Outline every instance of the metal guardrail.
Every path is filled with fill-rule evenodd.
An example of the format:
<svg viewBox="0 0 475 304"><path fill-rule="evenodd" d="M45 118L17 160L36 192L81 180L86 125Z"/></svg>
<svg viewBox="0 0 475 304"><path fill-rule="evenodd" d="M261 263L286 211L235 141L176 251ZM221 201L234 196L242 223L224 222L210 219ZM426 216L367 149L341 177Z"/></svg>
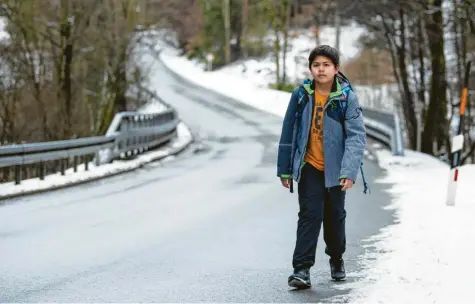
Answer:
<svg viewBox="0 0 475 304"><path fill-rule="evenodd" d="M393 155L400 156L404 156L404 139L400 123L400 119L398 113L391 114L371 109L364 108L363 112L367 135L381 142L391 149Z"/></svg>
<svg viewBox="0 0 475 304"><path fill-rule="evenodd" d="M154 148L169 140L176 135L176 127L178 123L178 116L175 110L170 108L164 112L157 114L143 114L132 112L126 112L118 113L114 118L105 136L108 137L116 137L116 144L113 149L109 159L122 158L127 158Z"/></svg>
<svg viewBox="0 0 475 304"><path fill-rule="evenodd" d="M45 163L49 161L60 161L60 171L64 176L69 160L73 159L73 168L76 173L81 156L85 165L85 169L89 170L88 164L91 159L91 155L95 155L95 164L99 165L111 162L116 159L127 159L154 148L170 140L176 136L178 120L178 115L174 109L168 109L164 112L153 114L145 114L134 112L124 112L116 114L106 134L102 136L67 140L0 146L0 167L15 167L15 184L20 184L21 180L22 165L38 164L38 175L41 181L45 179Z"/></svg>

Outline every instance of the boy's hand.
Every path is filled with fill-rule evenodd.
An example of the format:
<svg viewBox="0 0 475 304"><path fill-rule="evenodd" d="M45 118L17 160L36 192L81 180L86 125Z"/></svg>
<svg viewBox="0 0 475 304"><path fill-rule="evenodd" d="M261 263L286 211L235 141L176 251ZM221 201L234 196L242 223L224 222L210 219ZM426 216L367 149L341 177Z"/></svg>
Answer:
<svg viewBox="0 0 475 304"><path fill-rule="evenodd" d="M290 188L291 179L290 178L286 178L282 177L280 179L283 187L288 188Z"/></svg>
<svg viewBox="0 0 475 304"><path fill-rule="evenodd" d="M348 179L344 178L340 180L340 184L342 187L341 191L345 191L352 188L352 187L354 183L351 179Z"/></svg>

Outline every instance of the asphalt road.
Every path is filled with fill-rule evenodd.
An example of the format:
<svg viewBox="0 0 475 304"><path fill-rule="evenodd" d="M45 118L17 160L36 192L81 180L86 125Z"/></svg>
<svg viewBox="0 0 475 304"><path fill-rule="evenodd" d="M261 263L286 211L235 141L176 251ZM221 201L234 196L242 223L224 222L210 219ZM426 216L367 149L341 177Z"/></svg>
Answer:
<svg viewBox="0 0 475 304"><path fill-rule="evenodd" d="M137 171L80 186L8 201L0 209L0 302L319 302L351 291L344 285L359 279L358 271L363 252L362 241L393 221L392 214L381 208L390 201L381 185L371 182L384 174L372 160L365 160L365 172L371 184L372 195L363 195L361 181L347 194L347 252L345 256L348 275L347 283L335 283L330 280L328 262L321 245L317 250L317 262L312 271L313 289L296 292L287 286L287 278L291 271L291 260L295 239L298 207L297 196L282 188L275 174L277 144L282 119L185 84L160 67L155 71L159 77L162 97L177 108L184 121L193 129L198 140L183 154L171 161L151 164Z"/></svg>

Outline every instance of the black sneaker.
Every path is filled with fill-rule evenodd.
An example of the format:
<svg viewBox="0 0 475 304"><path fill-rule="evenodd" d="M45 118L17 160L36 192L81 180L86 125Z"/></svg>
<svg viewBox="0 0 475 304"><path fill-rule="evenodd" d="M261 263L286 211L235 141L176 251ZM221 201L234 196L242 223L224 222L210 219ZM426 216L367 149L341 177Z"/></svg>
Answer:
<svg viewBox="0 0 475 304"><path fill-rule="evenodd" d="M300 289L307 289L311 287L310 273L308 268L297 270L295 268L293 274L289 276L288 281L288 285L295 288Z"/></svg>
<svg viewBox="0 0 475 304"><path fill-rule="evenodd" d="M332 279L338 281L345 280L346 276L345 268L344 266L344 262L342 258L332 258L329 260L330 264L331 275Z"/></svg>

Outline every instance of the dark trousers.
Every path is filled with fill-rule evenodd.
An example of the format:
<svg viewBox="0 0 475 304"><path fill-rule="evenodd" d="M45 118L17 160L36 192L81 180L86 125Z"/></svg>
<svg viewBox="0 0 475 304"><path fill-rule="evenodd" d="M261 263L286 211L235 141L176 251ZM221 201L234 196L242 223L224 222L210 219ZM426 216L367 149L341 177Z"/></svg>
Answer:
<svg viewBox="0 0 475 304"><path fill-rule="evenodd" d="M346 191L341 191L341 186L337 186L329 188L325 188L324 177L324 172L318 170L307 162L302 169L301 175L301 179L298 185L298 192L300 209L298 217L297 239L293 259L293 267L297 269L312 267L315 262L315 256L318 238L323 220L324 238L326 246L325 253L331 257L338 257L342 256L346 248L346 240L345 227L346 211L344 208Z"/></svg>

